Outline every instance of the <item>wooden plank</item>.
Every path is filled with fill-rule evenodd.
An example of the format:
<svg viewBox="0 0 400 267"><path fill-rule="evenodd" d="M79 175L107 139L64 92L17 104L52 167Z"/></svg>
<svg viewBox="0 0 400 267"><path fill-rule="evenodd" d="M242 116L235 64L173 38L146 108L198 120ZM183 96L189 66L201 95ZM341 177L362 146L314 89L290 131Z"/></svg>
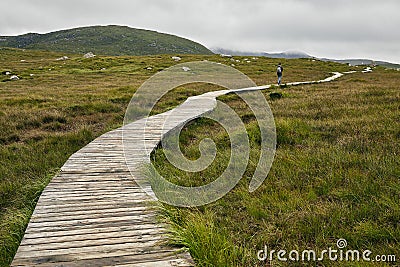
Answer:
<svg viewBox="0 0 400 267"><path fill-rule="evenodd" d="M122 266L125 264L137 264L137 266L147 266L151 266L151 262L156 262L165 261L175 263L176 259L178 258L179 254L175 254L176 250L162 250L158 251L152 252L147 252L139 254L133 254L129 252L115 253L92 259L82 259L77 260L70 256L46 257L41 258L35 260L35 266L45 267L64 266L72 267L93 266ZM27 264L32 263L32 260L28 258L29 259L24 259L14 262L20 264L15 266L27 266ZM183 254L182 258L186 257ZM55 263L60 264L55 266ZM172 266L170 265L163 265L166 266ZM194 266L192 265L185 265L188 266Z"/></svg>
<svg viewBox="0 0 400 267"><path fill-rule="evenodd" d="M34 228L64 226L75 226L79 225L80 226L85 225L89 226L93 224L100 223L105 223L103 222L111 223L123 221L129 221L133 223L149 222L154 221L154 214L150 214L132 215L116 217L103 217L87 219L83 219L81 220L77 219L64 221L48 222L38 222L32 221L29 225L30 228ZM100 216L102 214L97 214Z"/></svg>
<svg viewBox="0 0 400 267"><path fill-rule="evenodd" d="M34 214L39 213L49 213L54 212L58 213L74 211L97 210L105 209L110 208L120 208L127 207L125 208L134 207L141 207L145 205L150 200L146 199L138 199L134 200L130 200L122 203L116 200L112 201L100 201L93 203L94 202L76 203L67 204L63 203L58 204L56 203L52 203L47 206L37 206L35 210Z"/></svg>
<svg viewBox="0 0 400 267"><path fill-rule="evenodd" d="M28 253L30 252L35 253L38 251L49 251L50 254L54 251L68 249L66 250L75 251L75 249L82 249L82 251L93 246L105 248L111 248L118 245L121 247L144 246L149 244L150 248L156 242L163 240L162 236L159 234L157 235L140 235L124 237L122 236L107 237L105 238L99 237L95 239L73 240L67 240L67 242L41 243L32 245L28 244L22 243L19 248L19 253Z"/></svg>
<svg viewBox="0 0 400 267"><path fill-rule="evenodd" d="M177 251L176 249L166 249L157 245L157 241L152 244L148 244L141 246L134 246L137 244L127 244L124 246L118 245L114 245L106 247L102 246L95 246L86 248L84 251L80 248L49 251L42 251L34 253L22 254L11 266L27 264L23 266L36 266L40 263L49 262L70 262L86 260L95 260L95 262L101 262L101 259L115 257L127 256L131 258L135 258L139 260L146 254L153 254L152 257L154 257L154 254L162 252L167 253L170 255ZM101 264L93 266L102 266Z"/></svg>
<svg viewBox="0 0 400 267"><path fill-rule="evenodd" d="M57 218L61 216L69 217L67 216L82 215L97 214L99 213L99 209L93 209L89 210L86 209L82 210L73 210L61 212L56 211L56 210L52 212L35 212L32 217L32 219L46 218L46 219L55 217L56 218ZM143 211L150 210L150 208L144 206L128 207L116 207L112 206L110 207L100 207L101 211L102 214L113 213L128 212L132 212L134 211L139 212Z"/></svg>
<svg viewBox="0 0 400 267"><path fill-rule="evenodd" d="M77 241L107 239L115 239L121 237L131 237L129 238L148 236L146 235L160 236L167 233L163 228L149 228L151 229L136 230L116 231L108 232L104 232L88 233L72 235L56 236L44 236L33 238L25 238L21 245L39 245L55 243L61 243L73 241Z"/></svg>
<svg viewBox="0 0 400 267"><path fill-rule="evenodd" d="M106 212L106 210L102 210L102 212L93 213L75 214L65 215L61 213L62 216L60 216L60 213L55 216L34 216L30 219L32 223L39 223L60 222L78 220L86 220L98 218L111 218L126 217L130 216L130 217L134 218L138 216L147 216L154 215L157 213L154 211L143 209L141 210L136 210L134 211L130 210L126 211Z"/></svg>
<svg viewBox="0 0 400 267"><path fill-rule="evenodd" d="M104 229L112 227L129 227L133 225L147 225L155 222L153 220L141 221L141 222L129 220L124 220L126 221L110 222L111 221L103 222L99 222L91 225L83 224L74 225L52 226L48 226L39 228L35 227L30 227L29 224L25 234L40 233L48 232L67 231L84 230L90 228L98 230L99 229Z"/></svg>
<svg viewBox="0 0 400 267"><path fill-rule="evenodd" d="M104 192L104 194L98 194L94 195L86 194L79 195L73 194L66 195L48 194L41 199L43 201L56 201L60 200L65 201L67 202L71 200L73 201L96 200L113 199L132 198L137 195L141 197L146 198L146 195L143 193L132 192L116 193L108 193Z"/></svg>
<svg viewBox="0 0 400 267"><path fill-rule="evenodd" d="M61 228L56 228L52 231L29 232L29 235L24 236L24 240L39 238L57 237L61 237L77 235L87 235L99 233L109 233L118 234L119 232L123 232L127 231L132 232L137 232L139 235L141 231L152 229L150 230L156 230L165 231L163 225L155 225L152 223L147 224L141 224L135 225L129 224L125 226L121 225L115 225L105 228L96 227L90 228L77 229L67 230Z"/></svg>

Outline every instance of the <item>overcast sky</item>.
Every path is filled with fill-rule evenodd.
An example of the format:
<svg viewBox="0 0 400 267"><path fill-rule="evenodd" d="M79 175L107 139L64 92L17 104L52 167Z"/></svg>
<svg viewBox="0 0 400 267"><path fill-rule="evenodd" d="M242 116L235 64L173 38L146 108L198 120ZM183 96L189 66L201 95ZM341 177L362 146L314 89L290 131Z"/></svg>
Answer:
<svg viewBox="0 0 400 267"><path fill-rule="evenodd" d="M15 35L31 32L41 33L81 26L117 24L169 33L195 40L210 48L215 47L244 51L269 52L278 52L290 50L299 50L318 57L343 58L368 58L400 63L400 36L399 32L400 22L400 0L223 0L115 0L111 1L95 0L15 0L3 2L0 18L0 35Z"/></svg>

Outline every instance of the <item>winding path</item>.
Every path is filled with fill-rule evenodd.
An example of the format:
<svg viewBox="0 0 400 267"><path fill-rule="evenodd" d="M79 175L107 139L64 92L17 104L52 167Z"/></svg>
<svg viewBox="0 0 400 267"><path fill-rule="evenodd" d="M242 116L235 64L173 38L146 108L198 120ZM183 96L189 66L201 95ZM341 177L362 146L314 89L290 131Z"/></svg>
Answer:
<svg viewBox="0 0 400 267"><path fill-rule="evenodd" d="M60 173L54 177L41 195L11 266L129 266L133 267L160 266L195 266L188 252L166 245L166 227L157 220L155 204L145 191L151 192L151 187L141 189L133 180L125 162L122 139L123 127L104 134L71 156L62 168ZM128 137L138 141L138 147L131 153L136 153L135 162L139 165L150 162L150 154L160 141L165 132L214 108L218 96L234 92L269 89L271 85L258 87L210 92L199 96L191 97L183 104L171 111L140 120L126 126L135 129L143 128L145 123L153 126L145 135L146 140L150 140L153 147L147 148L140 147L142 135L135 136L135 131ZM319 81L299 82L286 84L293 86L333 81L344 74L335 73L332 77ZM167 117L171 125L164 126Z"/></svg>

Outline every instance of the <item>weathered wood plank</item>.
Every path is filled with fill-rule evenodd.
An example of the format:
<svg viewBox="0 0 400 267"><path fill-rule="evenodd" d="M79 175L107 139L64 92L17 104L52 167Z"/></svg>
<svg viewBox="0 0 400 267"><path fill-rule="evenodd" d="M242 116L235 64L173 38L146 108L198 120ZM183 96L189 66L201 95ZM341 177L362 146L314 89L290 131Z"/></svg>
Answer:
<svg viewBox="0 0 400 267"><path fill-rule="evenodd" d="M133 238L138 237L149 236L147 235L160 236L167 232L161 228L157 229L151 228L149 229L145 229L141 230L131 231L131 229L124 231L119 231L95 233L89 233L72 235L58 236L43 236L34 238L30 238L26 239L23 245L25 246L30 245L39 245L55 243L63 243L73 241L98 240L103 240L108 238L113 239L121 237L131 237Z"/></svg>
<svg viewBox="0 0 400 267"><path fill-rule="evenodd" d="M122 246L104 247L101 246L86 248L84 252L80 247L74 250L63 249L65 250L47 251L43 251L35 253L23 254L14 261L12 266L36 266L41 263L51 262L56 263L61 262L76 262L83 265L77 265L79 266L86 266L82 264L86 260L92 260L93 264L92 266L103 266L103 260L114 257L128 257L131 259L136 259L139 263L145 256L149 256L153 257L159 253L163 253L170 256L178 250L169 249L169 250L159 246L157 246L157 242L154 242L151 247L151 251L148 246L137 247L127 244L124 249Z"/></svg>
<svg viewBox="0 0 400 267"><path fill-rule="evenodd" d="M63 213L61 217L59 212L56 216L36 216L30 220L33 223L39 223L62 222L66 222L76 220L86 220L100 218L115 218L126 217L131 216L133 219L138 216L149 216L157 214L155 211L146 210L142 210L130 211L132 210L124 211L106 212L106 210L101 210L103 211L100 213L77 214L65 215Z"/></svg>
<svg viewBox="0 0 400 267"><path fill-rule="evenodd" d="M24 241L30 239L52 237L60 237L78 235L88 235L96 233L113 233L117 236L119 232L126 232L124 231L132 232L133 234L142 232L141 231L150 229L155 230L165 231L164 227L163 225L145 224L131 225L133 224L121 225L116 224L110 226L106 228L99 228L101 227L93 228L71 229L55 228L51 231L26 231L30 234L24 237Z"/></svg>
<svg viewBox="0 0 400 267"><path fill-rule="evenodd" d="M79 212L89 210L100 210L110 208L136 207L140 207L144 205L149 202L148 199L140 199L136 200L132 200L125 202L121 203L116 201L99 201L95 203L90 202L84 203L76 203L68 204L62 203L58 204L53 202L49 205L45 207L41 206L37 206L35 210L34 214L39 213L37 214L44 213L50 213L54 212L56 213L76 211Z"/></svg>
<svg viewBox="0 0 400 267"><path fill-rule="evenodd" d="M155 235L149 235L143 234L145 235L127 236L129 237L119 236L109 237L103 238L99 237L95 239L73 240L67 240L67 242L61 242L57 241L52 243L41 243L30 245L32 244L24 244L19 247L19 253L26 253L30 252L35 253L39 250L42 251L52 251L61 250L65 249L73 251L80 248L84 251L87 247L98 246L102 247L107 246L120 246L124 248L130 244L138 244L138 246L146 246L148 243L150 247L157 242L163 239L161 234ZM131 247L132 245L128 246Z"/></svg>
<svg viewBox="0 0 400 267"><path fill-rule="evenodd" d="M35 266L46 267L62 266L66 267L97 266L122 266L128 264L128 266L131 264L138 264L135 266L152 266L151 264L154 262L167 262L167 264L176 264L174 265L161 265L164 266L193 266L191 265L176 265L178 260L176 255L174 255L176 251L161 250L154 252L146 252L139 254L132 254L130 251L117 254L117 253L110 254L106 256L93 259L81 259L78 261L71 257L60 256L56 257L51 257L41 258L42 262L35 261ZM27 264L32 263L31 259L23 259L17 262L15 262L20 264L14 266L27 266Z"/></svg>
<svg viewBox="0 0 400 267"><path fill-rule="evenodd" d="M147 225L151 223L154 223L154 221L144 221L140 222L129 220L124 220L126 221L110 222L106 222L98 223L90 225L89 226L85 224L81 225L77 225L57 226L51 226L38 228L30 227L28 225L27 231L26 229L26 234L48 232L66 231L70 231L83 230L88 228L89 227L101 231L105 231L106 228L115 227L128 227L132 225ZM20 244L23 244L23 240L22 243Z"/></svg>

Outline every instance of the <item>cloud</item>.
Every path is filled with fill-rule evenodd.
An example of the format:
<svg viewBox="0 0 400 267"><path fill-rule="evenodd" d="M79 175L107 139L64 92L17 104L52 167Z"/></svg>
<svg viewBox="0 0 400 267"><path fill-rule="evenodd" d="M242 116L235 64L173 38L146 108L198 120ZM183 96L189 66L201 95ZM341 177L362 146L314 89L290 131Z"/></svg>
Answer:
<svg viewBox="0 0 400 267"><path fill-rule="evenodd" d="M189 38L209 46L250 51L281 51L291 49L299 49L322 56L343 57L352 57L359 56L400 62L400 55L396 47L400 46L400 35L396 34L400 19L397 13L400 8L400 0L352 0L253 0L249 1L235 0L204 0L194 1L172 0L123 0L105 1L85 0L56 1L38 0L34 1L24 0L16 0L3 3L2 15L0 19L0 35L9 35L30 32L46 32L80 26L118 24L170 33Z"/></svg>

